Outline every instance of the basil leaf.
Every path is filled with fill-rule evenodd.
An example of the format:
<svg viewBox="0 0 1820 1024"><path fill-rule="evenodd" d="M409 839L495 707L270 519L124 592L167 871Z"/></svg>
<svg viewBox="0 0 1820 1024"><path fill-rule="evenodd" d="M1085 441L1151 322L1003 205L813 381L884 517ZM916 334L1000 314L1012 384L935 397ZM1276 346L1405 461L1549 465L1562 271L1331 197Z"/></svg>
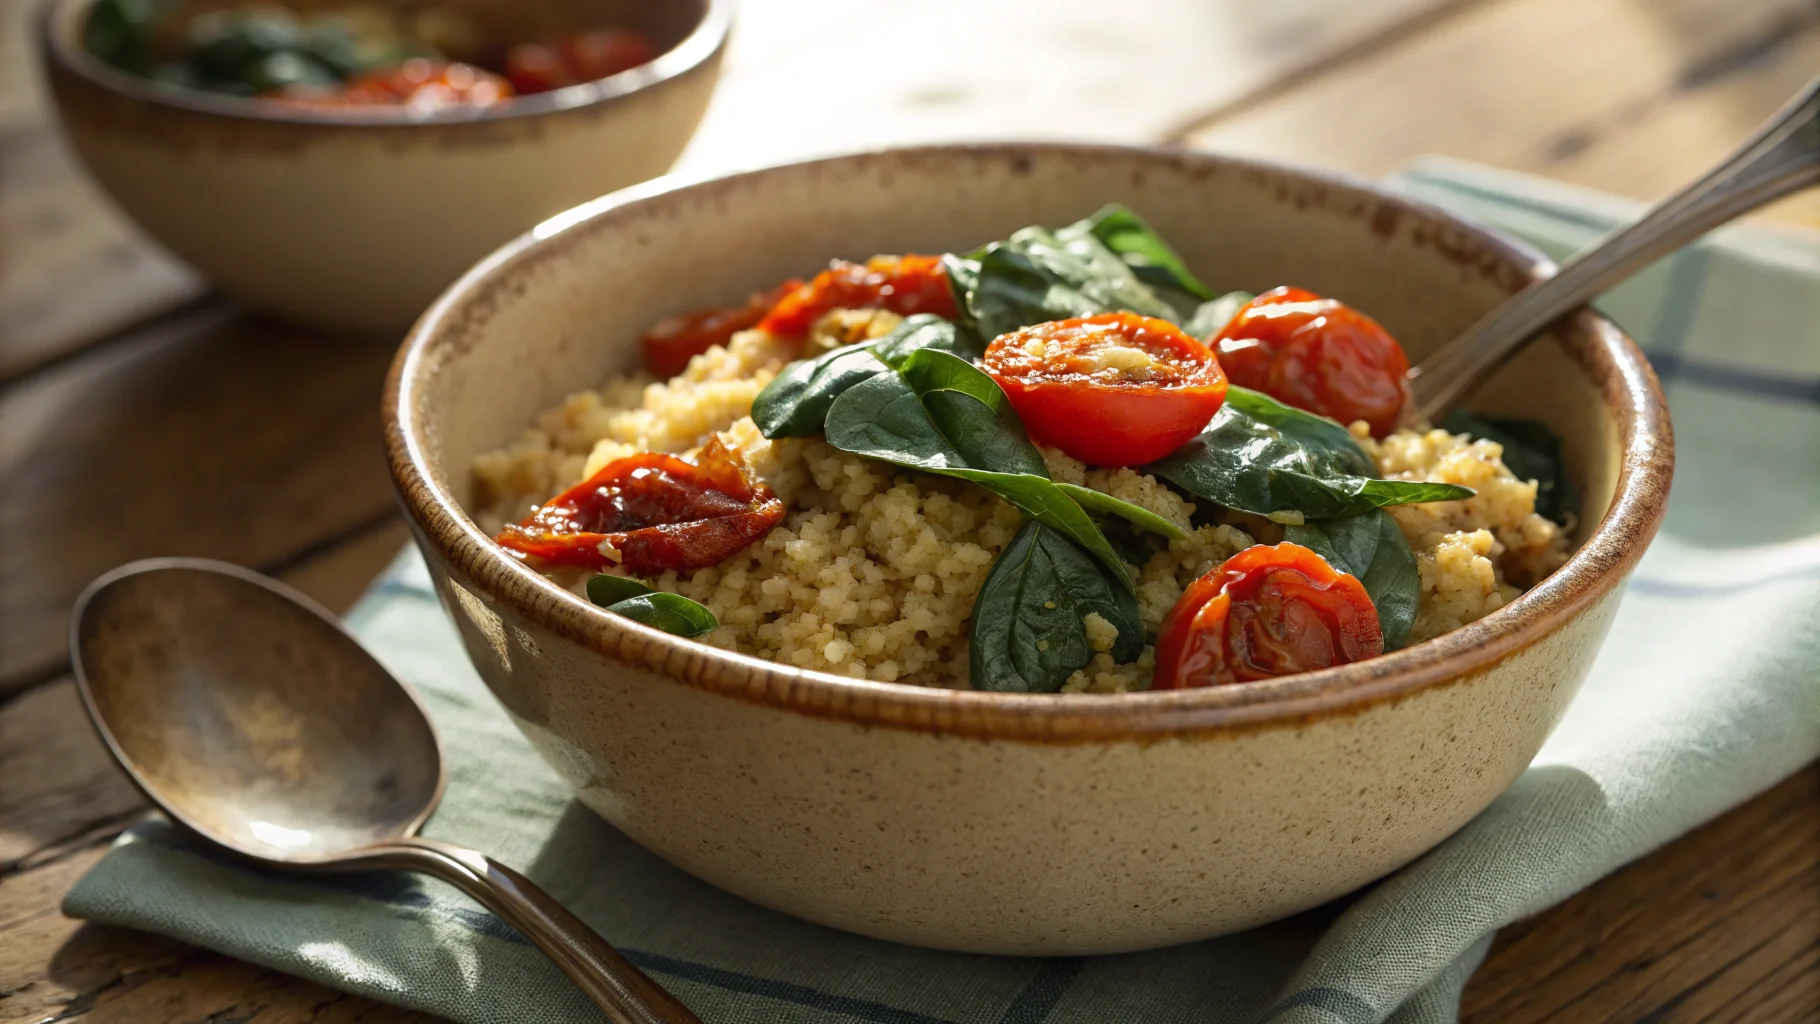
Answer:
<svg viewBox="0 0 1820 1024"><path fill-rule="evenodd" d="M918 314L906 319L882 338L841 347L815 358L791 363L755 397L750 416L766 438L811 436L821 432L829 406L843 391L890 368L895 368L920 349L936 349L975 358L983 350L976 339L949 321L930 314Z"/></svg>
<svg viewBox="0 0 1820 1024"><path fill-rule="evenodd" d="M1002 692L1058 692L1071 674L1089 663L1094 653L1087 639L1083 618L1095 611L1119 629L1111 654L1116 662L1134 661L1142 651L1142 628L1134 595L1108 576L1106 568L1064 535L1036 520L1024 524L993 566L976 598L970 632L970 663L973 688Z"/></svg>
<svg viewBox="0 0 1820 1024"><path fill-rule="evenodd" d="M1186 532L1174 523L1146 509L1093 489L1065 482L1057 482L1056 486L1088 512L1113 515L1123 519L1141 528L1166 537L1179 539L1187 536Z"/></svg>
<svg viewBox="0 0 1820 1024"><path fill-rule="evenodd" d="M1154 288L1169 288L1205 301L1215 299L1215 293L1191 273L1183 260L1153 229L1133 212L1121 204L1108 204L1087 220L1091 233L1129 265L1139 279Z"/></svg>
<svg viewBox="0 0 1820 1024"><path fill-rule="evenodd" d="M708 608L688 598L672 593L656 591L638 580L605 574L598 574L587 580L586 589L590 601L610 611L673 634L688 638L700 636L718 627L718 620Z"/></svg>
<svg viewBox="0 0 1820 1024"><path fill-rule="evenodd" d="M1184 325L1184 332L1207 343L1234 318L1240 308L1256 297L1250 292L1234 291L1200 304Z"/></svg>
<svg viewBox="0 0 1820 1024"><path fill-rule="evenodd" d="M685 597L672 593L654 591L648 594L626 599L607 606L608 610L669 633L688 638L698 637L715 629L720 623L709 609Z"/></svg>
<svg viewBox="0 0 1820 1024"><path fill-rule="evenodd" d="M1421 587L1416 559L1395 520L1380 508L1356 516L1286 527L1284 539L1315 551L1335 568L1358 578L1376 607L1386 652L1405 646L1416 615Z"/></svg>
<svg viewBox="0 0 1820 1024"><path fill-rule="evenodd" d="M1535 511L1556 523L1565 523L1578 506L1577 493L1567 473L1559 438L1541 422L1522 419L1492 419L1461 409L1455 409L1439 424L1450 432L1494 441L1504 446L1503 463L1517 478L1537 482Z"/></svg>
<svg viewBox="0 0 1820 1024"><path fill-rule="evenodd" d="M1175 320L1175 310L1140 280L1129 265L1093 235L1090 223L1084 220L1055 232L1037 225L1019 230L1006 240L990 244L967 256L945 255L944 262L962 321L984 338L991 339L1030 324L1123 310Z"/></svg>
<svg viewBox="0 0 1820 1024"><path fill-rule="evenodd" d="M1102 560L1127 588L1133 586L1129 569L1083 509L1047 477L1041 457L1029 443L1007 402L997 410L959 389L939 389L920 396L910 378L933 379L956 368L937 369L922 373L915 368L916 362L964 361L946 353L932 352L913 355L904 374L882 373L846 391L830 407L825 427L827 441L836 448L865 457L973 482L1008 500L1034 518L1066 534ZM1005 470L980 468L974 458Z"/></svg>
<svg viewBox="0 0 1820 1024"><path fill-rule="evenodd" d="M638 580L627 577L604 574L593 575L587 582L586 590L589 600L599 606L606 607L625 599L640 596L654 592L652 588Z"/></svg>
<svg viewBox="0 0 1820 1024"><path fill-rule="evenodd" d="M1163 478L1192 495L1238 511L1263 515L1292 510L1312 519L1347 517L1386 505L1469 498L1474 490L1450 484L1375 479L1376 469L1345 428L1334 421L1286 406L1260 393L1230 386L1224 405L1201 434L1165 458L1142 470Z"/></svg>

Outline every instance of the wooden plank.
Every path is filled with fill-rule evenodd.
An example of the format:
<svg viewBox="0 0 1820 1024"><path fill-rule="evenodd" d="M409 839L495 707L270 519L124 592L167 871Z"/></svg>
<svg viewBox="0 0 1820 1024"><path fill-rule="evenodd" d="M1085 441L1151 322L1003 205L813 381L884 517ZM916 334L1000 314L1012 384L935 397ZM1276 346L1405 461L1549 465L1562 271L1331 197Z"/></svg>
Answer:
<svg viewBox="0 0 1820 1024"><path fill-rule="evenodd" d="M1802 771L1765 794L1540 915L1506 929L1466 989L1462 1010L1464 1021L1509 1024L1549 1021L1594 1021L1811 1020L1820 1004L1820 809L1820 765Z"/></svg>
<svg viewBox="0 0 1820 1024"><path fill-rule="evenodd" d="M1523 170L1639 197L1659 197L1695 176L1728 151L1820 69L1820 5L1810 0L1602 0L1498 0L1437 21L1399 48L1336 69L1288 95L1222 113L1183 136L1191 146L1324 165L1374 177L1388 173L1422 153L1438 153ZM1765 215L1820 227L1820 196L1811 192L1774 206Z"/></svg>
<svg viewBox="0 0 1820 1024"><path fill-rule="evenodd" d="M0 2L0 184L0 362L0 380L8 379L93 342L148 315L166 312L197 297L203 286L196 276L150 243L116 211L79 169L59 136L50 127L35 55L27 55L37 4L16 0Z"/></svg>
<svg viewBox="0 0 1820 1024"><path fill-rule="evenodd" d="M286 565L328 541L359 532L394 515L394 498L380 450L379 394L392 343L333 338L266 322L210 306L50 368L0 392L0 533L25 540L0 546L0 693L61 671L67 608L88 579L125 560L163 554L205 555L269 569Z"/></svg>
<svg viewBox="0 0 1820 1024"><path fill-rule="evenodd" d="M748 0L742 7L723 83L696 139L678 166L685 171L717 170L881 145L938 140L1031 137L1148 143L1201 114L1363 45L1395 35L1405 26L1464 0L1378 0L1372 4L1325 0L1262 4L1246 0L1147 0L1133 11L1099 0L928 0L912 5L857 5L841 0ZM830 73L830 68L868 68L863 74Z"/></svg>

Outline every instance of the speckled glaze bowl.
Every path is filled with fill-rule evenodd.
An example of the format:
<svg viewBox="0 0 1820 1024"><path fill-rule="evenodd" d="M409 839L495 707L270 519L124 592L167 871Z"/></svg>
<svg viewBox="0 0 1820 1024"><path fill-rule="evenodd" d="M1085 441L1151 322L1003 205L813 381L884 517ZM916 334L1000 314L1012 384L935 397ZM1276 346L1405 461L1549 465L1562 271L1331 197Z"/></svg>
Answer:
<svg viewBox="0 0 1820 1024"><path fill-rule="evenodd" d="M42 61L67 138L106 191L148 234L203 272L218 288L257 308L311 324L397 335L470 264L544 219L593 197L664 173L693 136L716 82L733 0L686 0L657 4L624 0L437 0L437 5L467 13L489 41L538 39L605 24L639 28L669 49L657 61L603 80L527 97L494 109L416 119L401 111L329 113L158 86L104 65L81 49L81 30L92 0L51 0L43 10L38 37ZM347 6L343 0L283 0L296 10ZM227 0L190 0L187 9L232 6Z"/></svg>
<svg viewBox="0 0 1820 1024"><path fill-rule="evenodd" d="M1521 355L1472 402L1482 411L1540 417L1564 437L1571 471L1583 491L1577 552L1563 568L1514 603L1452 634L1356 665L1258 683L1112 697L951 692L806 672L684 641L602 611L505 556L469 519L472 457L516 435L537 411L636 362L640 330L660 315L736 299L837 256L966 249L1030 223L1064 223L1118 200L1144 215L1215 287L1259 290L1290 281L1357 304L1385 323L1419 358L1547 268L1536 253L1429 206L1308 171L1178 152L1081 146L994 145L896 150L799 164L698 183L654 182L583 205L495 253L446 293L416 325L392 370L386 400L388 459L420 546L475 665L521 729L589 807L670 862L736 895L822 924L916 945L998 954L1092 954L1163 946L1253 926L1327 901L1414 859L1478 813L1525 767L1576 692L1611 622L1621 587L1661 519L1672 467L1672 437L1659 387L1639 349L1607 321L1585 312Z"/></svg>

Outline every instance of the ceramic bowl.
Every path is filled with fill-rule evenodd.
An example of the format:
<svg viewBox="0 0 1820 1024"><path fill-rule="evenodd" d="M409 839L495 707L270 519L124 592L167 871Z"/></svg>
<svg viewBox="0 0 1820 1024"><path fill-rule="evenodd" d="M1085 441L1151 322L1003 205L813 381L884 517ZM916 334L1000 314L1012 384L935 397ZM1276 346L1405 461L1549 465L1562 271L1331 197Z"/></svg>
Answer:
<svg viewBox="0 0 1820 1024"><path fill-rule="evenodd" d="M1309 171L1179 152L1056 144L902 149L805 163L695 183L654 182L581 206L495 253L446 293L416 325L393 367L386 398L389 461L420 547L476 667L520 728L587 806L670 862L732 893L818 923L916 945L997 954L1093 954L1161 946L1243 929L1326 902L1409 862L1477 814L1524 769L1580 685L1613 617L1621 587L1661 519L1672 466L1672 437L1659 387L1639 349L1608 321L1584 312L1520 356L1472 400L1481 411L1539 417L1561 435L1582 499L1578 550L1564 567L1515 602L1458 631L1364 663L1269 681L1193 690L1107 696L999 694L859 681L794 669L682 640L597 609L503 554L469 518L472 458L518 434L533 415L575 390L635 365L639 332L660 315L730 301L837 257L967 249L1029 223L1064 224L1116 200L1145 216L1215 287L1256 290L1290 281L1357 304L1388 325L1418 359L1548 268L1535 252L1430 206Z"/></svg>
<svg viewBox="0 0 1820 1024"><path fill-rule="evenodd" d="M607 79L529 97L492 109L414 119L402 111L329 113L158 86L100 63L81 48L81 30L92 0L52 0L42 14L39 44L51 91L69 141L104 189L149 235L204 273L220 289L254 307L302 322L364 331L400 332L470 264L533 225L576 204L665 172L692 137L717 78L733 0L686 0L657 5L621 0L438 0L439 5L469 14L488 40L538 39L609 23L644 30L668 50L657 61ZM296 10L347 6L339 0L285 0Z"/></svg>

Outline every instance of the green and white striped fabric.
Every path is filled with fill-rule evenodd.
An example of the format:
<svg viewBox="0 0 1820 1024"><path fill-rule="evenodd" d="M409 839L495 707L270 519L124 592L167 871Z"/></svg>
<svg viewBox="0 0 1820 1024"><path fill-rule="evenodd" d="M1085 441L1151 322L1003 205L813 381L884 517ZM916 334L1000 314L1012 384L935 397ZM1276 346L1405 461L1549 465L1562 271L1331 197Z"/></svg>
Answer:
<svg viewBox="0 0 1820 1024"><path fill-rule="evenodd" d="M486 850L527 871L714 1024L794 1022L905 1024L1061 1024L1065 1022L1443 1022L1455 1019L1461 989L1502 925L1543 908L1782 779L1820 753L1820 236L1735 229L1670 260L1612 294L1600 305L1646 343L1668 390L1677 429L1680 467L1664 531L1642 564L1588 685L1530 769L1490 809L1430 854L1346 902L1240 935L1156 952L1089 959L1027 960L946 954L891 945L808 925L723 894L656 859L579 806L514 730L468 664L415 556L407 552L350 616L353 626L380 658L424 697L444 738L452 776L446 800L426 833ZM69 894L64 909L79 917L155 931L353 992L475 1024L599 1021L599 1016L549 963L499 922L443 885L401 877L303 881L264 875L208 857L160 822L132 830ZM1411 193L1528 237L1558 258L1636 213L1634 204L1468 165L1424 163L1397 181Z"/></svg>

